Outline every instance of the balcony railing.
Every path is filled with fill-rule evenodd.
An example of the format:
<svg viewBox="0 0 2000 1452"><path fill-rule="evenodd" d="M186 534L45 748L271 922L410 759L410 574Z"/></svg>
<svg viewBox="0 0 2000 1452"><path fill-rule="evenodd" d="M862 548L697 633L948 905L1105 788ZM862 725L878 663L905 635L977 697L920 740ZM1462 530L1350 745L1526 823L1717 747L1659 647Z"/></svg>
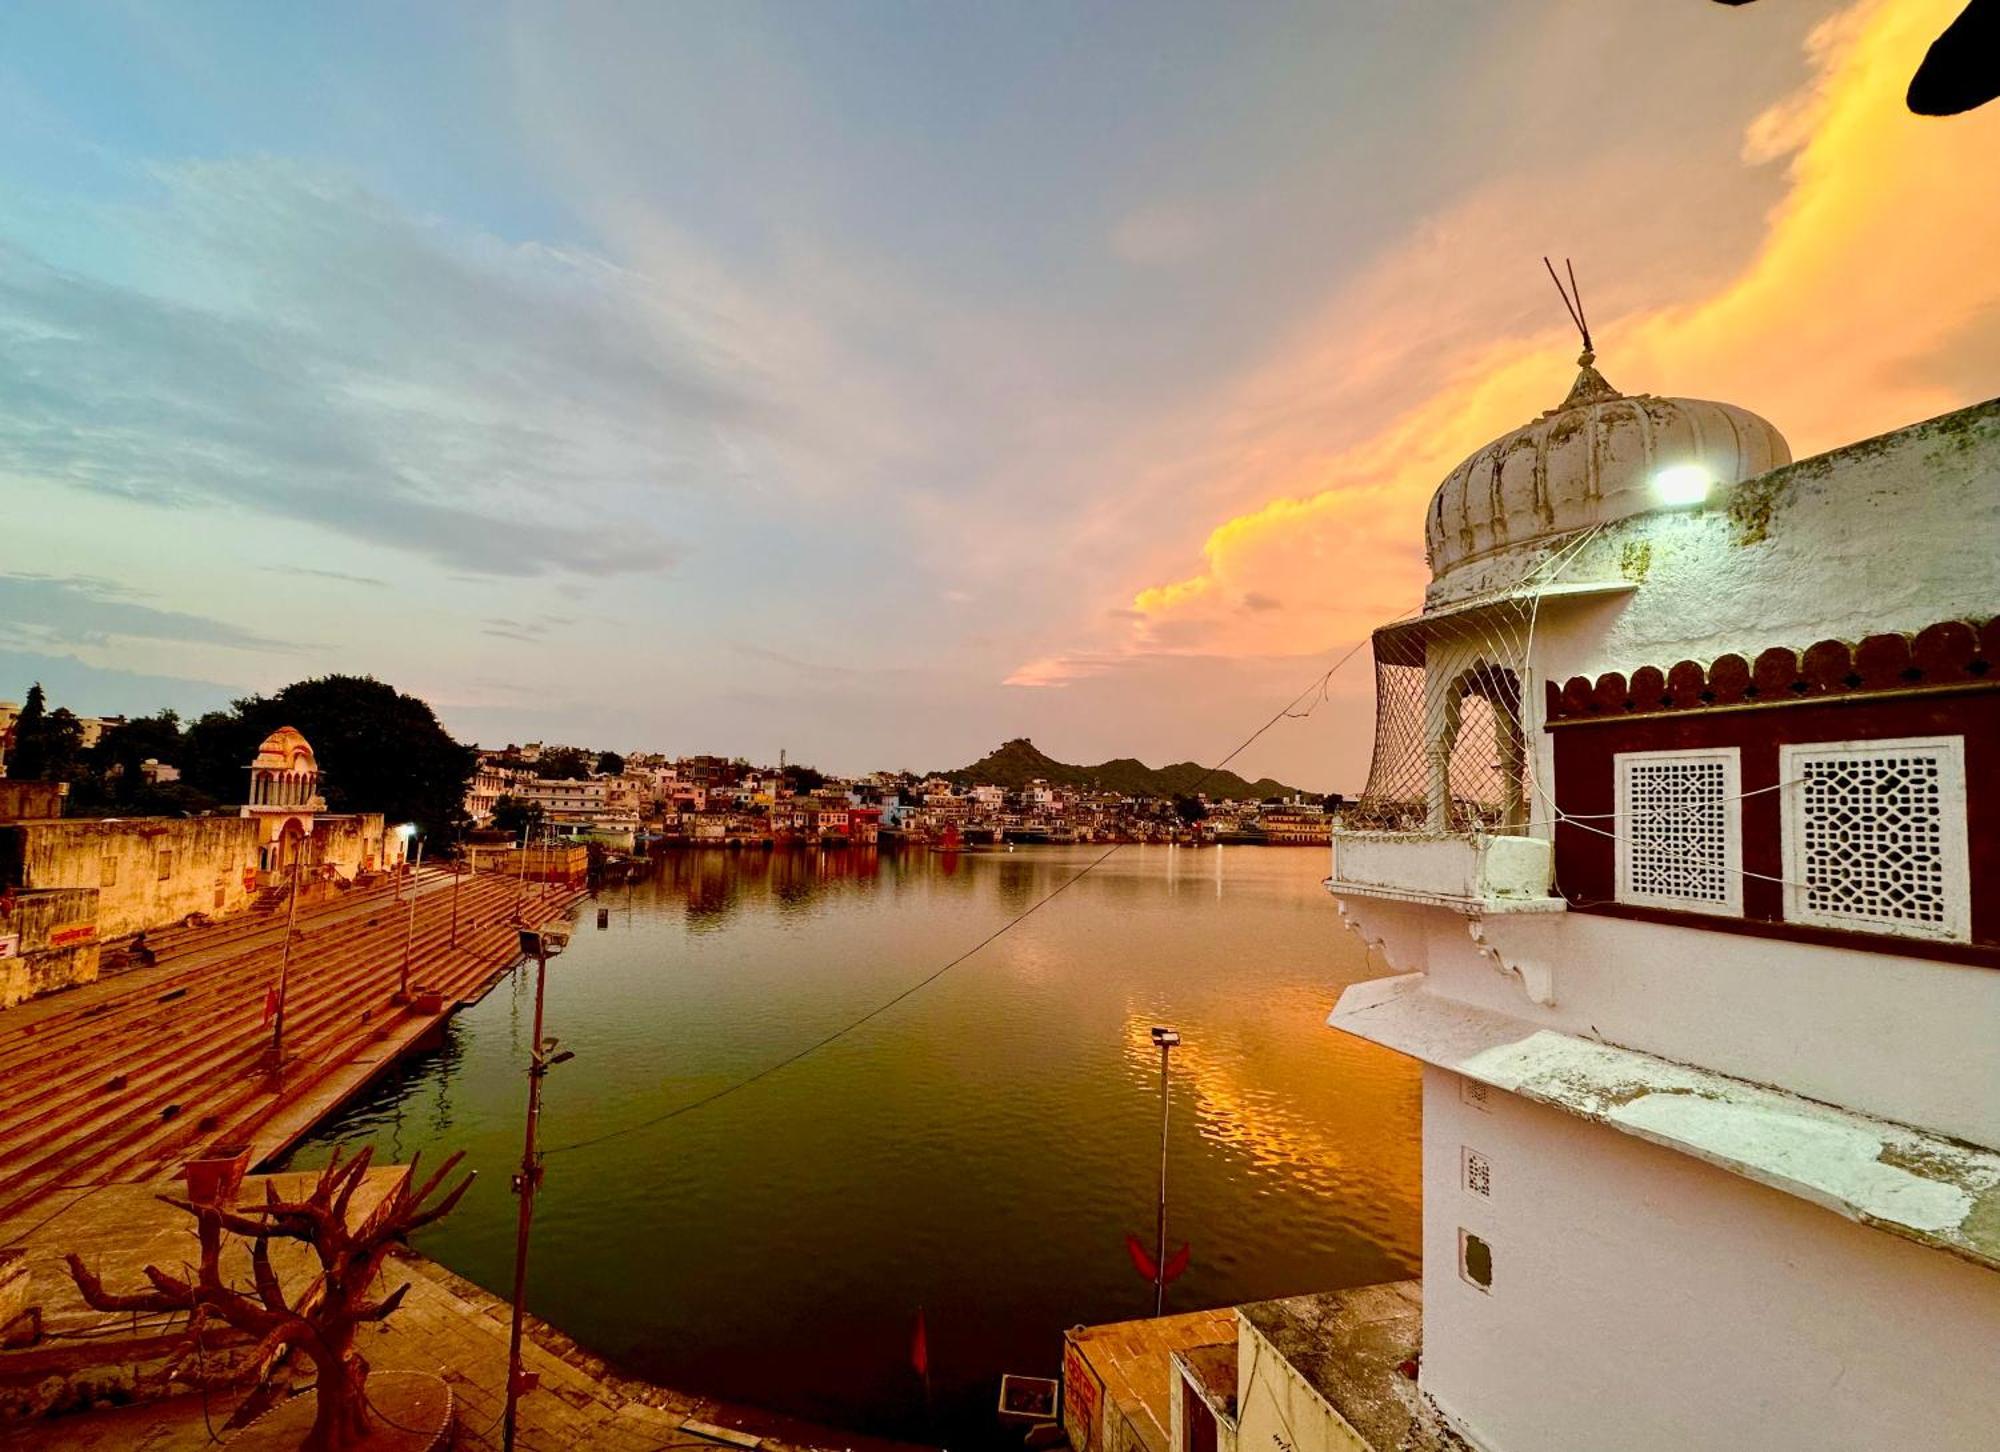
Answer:
<svg viewBox="0 0 2000 1452"><path fill-rule="evenodd" d="M1333 835L1333 870L1325 885L1336 896L1366 897L1434 904L1471 912L1557 911L1565 907L1562 899L1553 895L1553 856L1550 842L1526 835L1442 834L1356 831L1336 831Z"/></svg>

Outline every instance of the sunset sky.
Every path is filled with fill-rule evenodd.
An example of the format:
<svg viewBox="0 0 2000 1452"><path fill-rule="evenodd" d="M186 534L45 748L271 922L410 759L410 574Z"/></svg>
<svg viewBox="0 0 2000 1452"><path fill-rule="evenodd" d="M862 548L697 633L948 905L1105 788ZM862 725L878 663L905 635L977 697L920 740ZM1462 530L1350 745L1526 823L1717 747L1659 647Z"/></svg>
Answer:
<svg viewBox="0 0 2000 1452"><path fill-rule="evenodd" d="M41 5L8 7L0 32L0 700L38 680L78 712L195 711L326 670L371 673L431 700L460 737L790 757L838 770L954 767L1016 734L1067 760L1217 758L1424 585L1420 518L1429 491L1464 454L1560 400L1574 372L1575 337L1539 259L1574 257L1606 376L1621 389L1727 399L1771 418L1802 456L2000 393L2000 104L1949 121L1908 116L1902 89L1958 0L1781 0L1736 9L1696 0L1331 0L1316 4ZM1351 668L1311 719L1284 723L1238 764L1319 789L1359 787L1369 681Z"/></svg>

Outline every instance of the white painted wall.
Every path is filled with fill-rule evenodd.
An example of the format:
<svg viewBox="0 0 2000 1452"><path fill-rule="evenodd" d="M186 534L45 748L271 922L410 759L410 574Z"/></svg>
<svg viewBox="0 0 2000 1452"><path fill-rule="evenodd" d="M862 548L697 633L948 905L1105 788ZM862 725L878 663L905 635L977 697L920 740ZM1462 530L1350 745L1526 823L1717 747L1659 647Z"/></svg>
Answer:
<svg viewBox="0 0 2000 1452"><path fill-rule="evenodd" d="M1750 1450L1989 1449L2000 1421L2000 1382L1992 1360L2000 1339L2000 1275L1865 1227L1665 1149L1489 1089L1483 1111L1462 1101L1458 1076L1427 1067L1424 1074L1425 1244L1423 1389L1490 1452ZM1458 1276L1460 1227L1493 1246L1493 1288L1483 1293ZM1491 1165L1490 1198L1462 1186L1463 1148L1476 1149ZM1272 1452L1267 1442L1248 1438L1243 1447Z"/></svg>
<svg viewBox="0 0 2000 1452"><path fill-rule="evenodd" d="M1396 924L1383 949L1394 968L1431 974L1431 991L1528 1020L1538 1026L1598 1039L1995 1148L2000 1141L2000 976L1985 968L1574 913L1486 919L1480 929L1500 958L1553 961L1553 1007L1539 1006L1474 943L1461 916L1436 909L1354 900L1348 907L1365 932Z"/></svg>

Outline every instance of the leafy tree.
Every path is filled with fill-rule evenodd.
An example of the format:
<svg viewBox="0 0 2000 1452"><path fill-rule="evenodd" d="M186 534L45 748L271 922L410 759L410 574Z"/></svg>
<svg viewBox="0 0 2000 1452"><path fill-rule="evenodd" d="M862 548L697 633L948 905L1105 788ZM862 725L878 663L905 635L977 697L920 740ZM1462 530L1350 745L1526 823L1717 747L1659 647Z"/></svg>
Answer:
<svg viewBox="0 0 2000 1452"><path fill-rule="evenodd" d="M84 753L84 773L79 785L89 787L77 795L127 807L147 796L152 789L142 773L147 759L178 767L184 742L178 716L173 710L161 710L155 716L135 718L107 729L94 747Z"/></svg>
<svg viewBox="0 0 2000 1452"><path fill-rule="evenodd" d="M225 802L243 802L248 784L245 769L263 738L283 725L295 726L314 748L321 774L321 790L332 812L380 812L392 822L413 821L435 841L450 838L462 820L465 789L476 765L476 751L450 738L426 703L371 677L332 675L294 683L271 695L239 699L228 713L208 713L191 726L183 755L183 773L190 784Z"/></svg>
<svg viewBox="0 0 2000 1452"><path fill-rule="evenodd" d="M580 780L588 777L595 759L592 754L582 748L559 746L544 749L534 767L535 775L542 779L569 779Z"/></svg>
<svg viewBox="0 0 2000 1452"><path fill-rule="evenodd" d="M508 795L502 795L495 803L491 824L494 829L503 831L518 839L524 836L531 838L543 823L544 813L540 805Z"/></svg>
<svg viewBox="0 0 2000 1452"><path fill-rule="evenodd" d="M13 726L14 743L7 758L8 775L20 780L65 781L73 779L80 768L82 726L67 708L47 711L44 689L38 681L29 690L22 709Z"/></svg>
<svg viewBox="0 0 2000 1452"><path fill-rule="evenodd" d="M796 764L789 764L782 770L781 779L796 793L807 793L818 790L824 784L826 779L823 773L810 767Z"/></svg>
<svg viewBox="0 0 2000 1452"><path fill-rule="evenodd" d="M1209 814L1208 805L1197 796L1191 795L1178 795L1173 800L1174 810L1183 822L1191 824L1205 819Z"/></svg>
<svg viewBox="0 0 2000 1452"><path fill-rule="evenodd" d="M625 769L625 758L617 752L607 750L599 753L595 768L596 772L601 775L622 775Z"/></svg>

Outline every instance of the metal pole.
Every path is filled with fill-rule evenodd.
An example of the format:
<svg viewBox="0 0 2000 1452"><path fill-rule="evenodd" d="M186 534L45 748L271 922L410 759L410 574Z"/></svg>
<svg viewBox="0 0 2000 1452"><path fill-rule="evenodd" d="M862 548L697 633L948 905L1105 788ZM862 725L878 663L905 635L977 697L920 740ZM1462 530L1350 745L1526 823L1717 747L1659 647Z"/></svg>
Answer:
<svg viewBox="0 0 2000 1452"><path fill-rule="evenodd" d="M1167 1173L1168 1127L1170 1108L1168 1067L1171 1044L1164 1041L1160 1045L1161 1057L1160 1089L1162 1114L1159 1194L1158 1198L1155 1271L1156 1275L1156 1318L1164 1314L1165 1273L1167 1252Z"/></svg>
<svg viewBox="0 0 2000 1452"><path fill-rule="evenodd" d="M453 872L452 913L450 935L450 946L456 948L459 914L460 890L465 863L462 858L454 863Z"/></svg>
<svg viewBox="0 0 2000 1452"><path fill-rule="evenodd" d="M529 1079L529 1093L522 1162L518 1180L519 1208L515 1257L507 1389L503 1427L503 1448L511 1452L515 1445L517 1405L521 1379L521 1352L525 1290L533 1200L540 1175L535 1157L541 1081L546 1069L542 1056L544 994L547 954L545 942L539 934L535 935L537 971Z"/></svg>
<svg viewBox="0 0 2000 1452"><path fill-rule="evenodd" d="M517 880L517 897L514 917L516 922L523 921L525 902L525 882L529 836L529 826L524 822L521 839L521 855Z"/></svg>
<svg viewBox="0 0 2000 1452"><path fill-rule="evenodd" d="M273 1069L282 1079L283 1065L283 1037L289 961L291 955L298 896L299 880L303 873L306 850L305 841L302 836L298 860L293 863L291 889L277 987L277 998L274 1015Z"/></svg>
<svg viewBox="0 0 2000 1452"><path fill-rule="evenodd" d="M420 869L424 843L418 842L415 866L412 871L412 891L410 899L405 947L400 972L399 1001L407 1002L410 996L409 973L411 961L417 906L415 875Z"/></svg>

